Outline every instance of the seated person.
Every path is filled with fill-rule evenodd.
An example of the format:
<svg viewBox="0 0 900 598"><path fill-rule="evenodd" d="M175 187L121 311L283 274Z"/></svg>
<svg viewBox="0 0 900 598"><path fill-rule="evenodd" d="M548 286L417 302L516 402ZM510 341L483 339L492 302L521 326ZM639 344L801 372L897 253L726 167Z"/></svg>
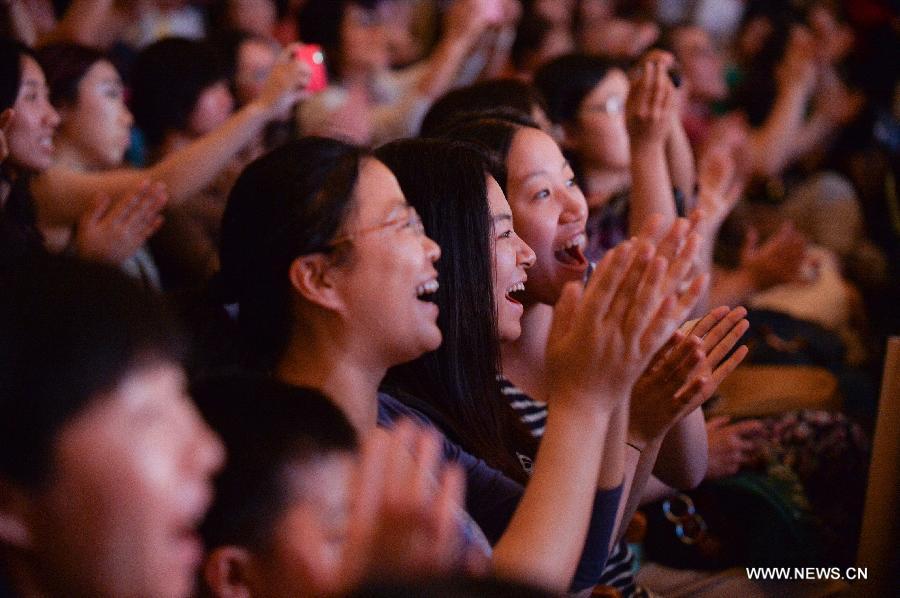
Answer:
<svg viewBox="0 0 900 598"><path fill-rule="evenodd" d="M186 396L183 374L178 359L180 348L159 304L111 267L46 256L13 273L15 284L10 284L10 272L4 272L0 300L0 431L4 443L0 456L0 596L127 596L186 597L192 594L193 579L203 551L195 530L210 504L213 475L223 462L223 448Z"/></svg>

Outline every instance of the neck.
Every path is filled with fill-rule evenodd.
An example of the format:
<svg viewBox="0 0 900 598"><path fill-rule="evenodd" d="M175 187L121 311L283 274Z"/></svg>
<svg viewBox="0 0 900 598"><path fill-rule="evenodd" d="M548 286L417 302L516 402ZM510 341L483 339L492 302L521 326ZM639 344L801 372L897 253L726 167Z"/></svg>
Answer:
<svg viewBox="0 0 900 598"><path fill-rule="evenodd" d="M326 335L294 335L283 358L276 367L275 376L286 383L314 388L327 395L344 413L359 433L366 433L377 425L377 393L379 385L387 370L387 366L373 366L372 360L356 354L346 344Z"/></svg>
<svg viewBox="0 0 900 598"><path fill-rule="evenodd" d="M545 364L545 353L553 312L553 307L539 302L526 307L521 320L521 335L516 341L504 343L501 348L501 358L503 374L517 386L534 398L543 398L543 383Z"/></svg>

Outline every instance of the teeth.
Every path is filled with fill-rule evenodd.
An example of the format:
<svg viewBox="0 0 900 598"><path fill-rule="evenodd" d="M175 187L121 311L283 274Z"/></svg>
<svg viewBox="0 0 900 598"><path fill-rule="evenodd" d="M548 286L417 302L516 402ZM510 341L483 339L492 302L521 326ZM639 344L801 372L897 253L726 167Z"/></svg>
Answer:
<svg viewBox="0 0 900 598"><path fill-rule="evenodd" d="M571 238L558 248L554 251L563 251L573 247L578 247L584 249L586 245L586 235L583 233L579 233L579 234Z"/></svg>
<svg viewBox="0 0 900 598"><path fill-rule="evenodd" d="M515 292L520 292L525 290L525 286L524 282L519 282L511 287L507 290L507 294L511 294Z"/></svg>
<svg viewBox="0 0 900 598"><path fill-rule="evenodd" d="M439 284L437 279L433 279L429 281L420 285L416 288L416 294L418 298L426 294L431 294L436 292L439 288Z"/></svg>

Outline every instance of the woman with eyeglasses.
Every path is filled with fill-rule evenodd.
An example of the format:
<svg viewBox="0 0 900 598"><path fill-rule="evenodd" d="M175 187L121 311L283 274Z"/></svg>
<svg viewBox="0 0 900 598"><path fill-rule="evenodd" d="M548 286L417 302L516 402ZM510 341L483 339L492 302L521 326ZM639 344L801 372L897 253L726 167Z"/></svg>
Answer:
<svg viewBox="0 0 900 598"><path fill-rule="evenodd" d="M424 417L378 390L387 370L440 347L439 306L431 298L440 288L437 266L440 247L424 233L416 211L409 206L396 178L384 163L364 151L330 139L305 138L277 150L251 164L240 177L231 194L223 223L222 283L238 307L237 324L249 357L285 382L317 388L331 396L361 433L398 416ZM628 383L640 364L633 352L638 329L653 337L669 320L638 317L629 335L594 316L613 308L653 313L661 298L657 294L660 265L649 249L631 246L611 255L598 266L595 280L582 295L577 286L567 289L548 348L555 409L535 458L534 470L527 488L445 439L442 447L446 458L460 463L468 474L467 509L474 519L497 530L491 563L495 573L560 590L568 589L587 538L604 542L602 528L589 520L601 481L612 489L621 481L621 461L610 455L602 477L600 464L610 411L626 399ZM601 376L591 364L608 360L621 364L614 376ZM475 175L482 186L489 180L480 164ZM643 292L638 291L641 280L648 281Z"/></svg>

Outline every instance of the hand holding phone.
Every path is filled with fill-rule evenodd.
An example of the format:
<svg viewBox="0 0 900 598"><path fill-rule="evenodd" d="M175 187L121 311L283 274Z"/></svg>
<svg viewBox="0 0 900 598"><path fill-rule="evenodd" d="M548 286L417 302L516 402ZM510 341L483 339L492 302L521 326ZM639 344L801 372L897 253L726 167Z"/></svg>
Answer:
<svg viewBox="0 0 900 598"><path fill-rule="evenodd" d="M308 92L315 93L324 90L328 85L328 81L327 70L325 64L324 54L320 46L315 44L307 44L298 46L294 53L294 59L305 63L311 68L311 75L306 89Z"/></svg>

